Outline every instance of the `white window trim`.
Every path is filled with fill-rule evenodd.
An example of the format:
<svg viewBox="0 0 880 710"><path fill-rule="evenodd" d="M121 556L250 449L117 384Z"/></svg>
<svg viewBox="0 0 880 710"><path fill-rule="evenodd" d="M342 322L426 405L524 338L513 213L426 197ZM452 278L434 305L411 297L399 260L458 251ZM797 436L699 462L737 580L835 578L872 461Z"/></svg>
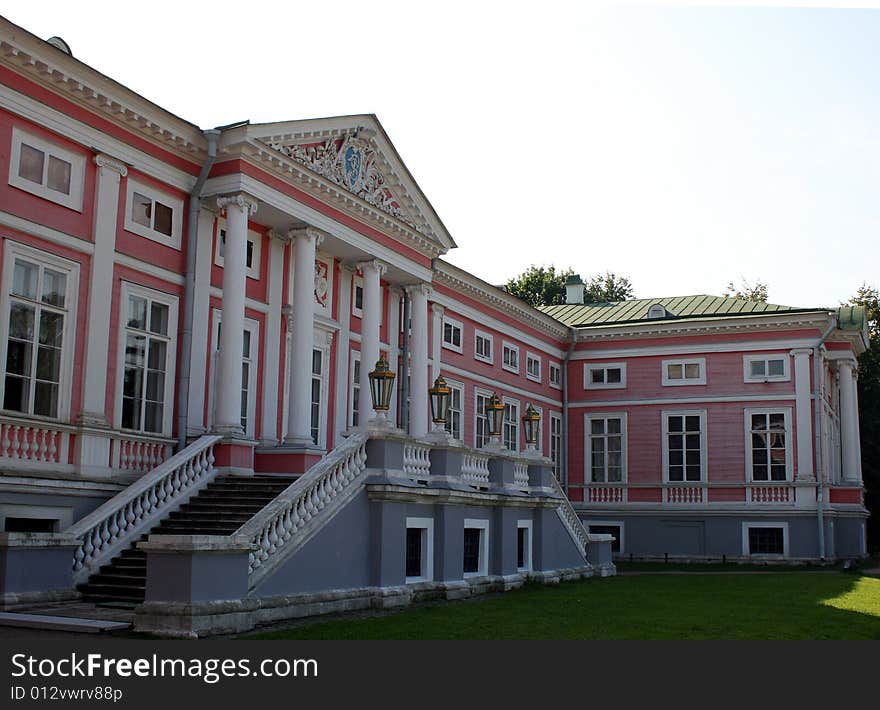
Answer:
<svg viewBox="0 0 880 710"><path fill-rule="evenodd" d="M322 354L321 388L320 397L321 406L318 426L319 431L317 447L326 450L327 446L327 436L329 409L330 403L328 398L329 386L330 352L330 346L327 341L327 332L316 327L314 331L315 338L312 350L320 350ZM310 363L309 369L310 385L313 377Z"/></svg>
<svg viewBox="0 0 880 710"><path fill-rule="evenodd" d="M479 396L483 396L488 400L492 395L492 391L476 387L474 389L474 399L473 432L473 440L475 448L479 448L477 437L478 430L477 423L479 413L479 409L477 405L477 400ZM487 433L488 431L488 417L486 417L487 423Z"/></svg>
<svg viewBox="0 0 880 710"><path fill-rule="evenodd" d="M476 360L490 364L493 364L494 360L494 339L492 334L481 330L475 329L474 348L474 356ZM482 338L489 341L489 356L484 356L477 353L477 338Z"/></svg>
<svg viewBox="0 0 880 710"><path fill-rule="evenodd" d="M548 457L551 457L553 448L552 443L553 436L552 429L552 421L559 421L559 447L558 451L559 455L559 459L558 463L559 467L559 479L561 480L563 474L562 467L563 460L564 458L562 454L562 414L555 411L550 411L548 419L550 425L548 429ZM553 467L554 471L556 467L554 463Z"/></svg>
<svg viewBox="0 0 880 710"><path fill-rule="evenodd" d="M743 368L744 382L750 383L785 382L790 381L791 377L790 370L790 356L787 354L767 354L763 355L743 355ZM783 361L783 375L779 375L751 376L751 363L757 361L781 360ZM768 370L765 363L765 371Z"/></svg>
<svg viewBox="0 0 880 710"><path fill-rule="evenodd" d="M460 400L461 406L460 415L461 435L458 437L454 437L457 441L464 442L464 432L465 434L464 417L465 411L464 407L466 387L462 382L445 378L448 387L452 390L458 390L460 393ZM452 395L450 392L450 408L452 403Z"/></svg>
<svg viewBox="0 0 880 710"><path fill-rule="evenodd" d="M682 484L689 484L693 485L704 484L708 481L708 471L707 442L708 438L707 419L707 410L661 410L662 424L662 453L663 483ZM701 476L700 481L669 481L668 416L700 416L701 438Z"/></svg>
<svg viewBox="0 0 880 710"><path fill-rule="evenodd" d="M677 358L675 359L666 359L662 360L661 368L662 382L662 386L689 386L706 385L706 358L691 358L681 359ZM696 379L682 379L680 380L668 378L668 365L676 365L679 364L683 367L689 364L698 364L700 368L700 377Z"/></svg>
<svg viewBox="0 0 880 710"><path fill-rule="evenodd" d="M7 351L8 346L10 296L9 291L13 283L14 260L16 256L29 260L38 262L64 272L67 277L67 290L65 296L65 308L66 312L62 341L62 350L57 417L47 417L19 412L9 411L8 415L17 417L24 416L37 420L56 421L69 421L73 378L74 353L76 349L77 321L77 309L79 294L79 264L43 251L6 239L3 260L2 287L0 294L0 365L0 407L4 400Z"/></svg>
<svg viewBox="0 0 880 710"><path fill-rule="evenodd" d="M584 481L586 486L617 485L626 484L628 480L628 414L624 411L610 411L606 412L591 412L584 415ZM612 481L592 482L592 452L590 443L591 439L591 421L601 419L606 420L610 418L619 418L621 422L621 482Z"/></svg>
<svg viewBox="0 0 880 710"><path fill-rule="evenodd" d="M527 351L526 354L526 375L527 379L538 382L541 382L541 357L534 353ZM529 372L529 364L533 362L537 362L537 373L535 376Z"/></svg>
<svg viewBox="0 0 880 710"><path fill-rule="evenodd" d="M618 526L620 531L619 540L619 552L616 554L623 555L625 551L625 522L622 520L594 520L593 519L582 521L589 534L589 529L591 525L602 526Z"/></svg>
<svg viewBox="0 0 880 710"><path fill-rule="evenodd" d="M441 342L442 348L450 350L459 353L463 353L464 331L464 326L462 322L448 316L443 315L441 323ZM451 326L453 329L457 328L459 333L459 338L460 344L457 346L453 343L446 341L445 337L447 324Z"/></svg>
<svg viewBox="0 0 880 710"><path fill-rule="evenodd" d="M598 390L615 389L625 389L627 386L627 381L626 362L613 362L591 363L589 362L584 364L584 390L594 389ZM606 382L600 383L593 383L591 370L606 370L605 378L607 381L607 370L612 369L620 369L621 373L621 381L618 383L610 383Z"/></svg>
<svg viewBox="0 0 880 710"><path fill-rule="evenodd" d="M351 349L349 360L349 390L347 420L349 427L354 428L354 402L353 395L355 387L355 382L354 373L355 363L361 363L361 354L359 350ZM364 383L364 372L361 364L360 376L357 385L359 391L358 406L358 425L362 425L364 412L364 401L363 396L365 392ZM369 387L367 382L366 392L369 397Z"/></svg>
<svg viewBox="0 0 880 710"><path fill-rule="evenodd" d="M154 188L129 177L126 182L126 198L124 228L130 232L173 248L179 250L181 249L182 232L182 222L184 207L183 200L168 193ZM131 217L133 198L135 191L155 201L159 201L172 208L172 234L168 236L133 221Z"/></svg>
<svg viewBox="0 0 880 710"><path fill-rule="evenodd" d="M502 405L513 405L516 409L516 414L514 418L516 429L516 449L509 449L504 445L505 437L505 420L502 413L501 428L501 443L505 450L516 453L521 450L523 432L521 424L521 418L523 414L520 400L506 396L502 396Z"/></svg>
<svg viewBox="0 0 880 710"><path fill-rule="evenodd" d="M209 393L209 428L213 427L214 417L214 404L216 400L216 379L219 363L217 355L219 351L217 340L218 325L222 322L222 309L212 309L212 325L211 334L213 346L211 350L211 385ZM254 430L256 425L256 405L257 367L251 367L249 373L248 394L248 431L245 432L246 436L253 438L255 434ZM259 349L259 322L246 316L244 329L249 331L251 336L251 358L252 364L257 364L256 359Z"/></svg>
<svg viewBox="0 0 880 710"><path fill-rule="evenodd" d="M519 374L520 351L519 347L511 343L502 340L502 369ZM504 362L504 350L507 349L516 353L516 368Z"/></svg>
<svg viewBox="0 0 880 710"><path fill-rule="evenodd" d="M363 309L356 306L356 296L357 288L360 288L363 295L364 287L364 281L362 276L354 275L352 279L351 306L351 314L358 318L363 318Z"/></svg>
<svg viewBox="0 0 880 710"><path fill-rule="evenodd" d="M420 517L406 517L406 529L418 529L423 530L422 549L422 575L413 577L407 576L405 579L406 584L429 581L433 581L434 575L433 565L434 559L434 522L433 518ZM404 566L406 561L404 557Z"/></svg>
<svg viewBox="0 0 880 710"><path fill-rule="evenodd" d="M252 266L246 269L246 273L247 277L255 280L260 280L261 249L262 245L262 236L259 232L249 229L247 232L247 241L253 243L252 258ZM214 264L220 267L224 267L225 259L220 253L221 235L221 230L227 230L227 224L225 218L218 218L214 255Z"/></svg>
<svg viewBox="0 0 880 710"><path fill-rule="evenodd" d="M756 485L767 485L780 484L793 481L794 475L792 440L793 436L792 425L792 407L758 407L756 408L744 408L745 459L745 480ZM784 425L786 460L786 477L784 481L778 481L770 480L762 481L753 479L752 455L751 418L752 414L780 414L784 414Z"/></svg>
<svg viewBox="0 0 880 710"><path fill-rule="evenodd" d="M78 212L82 212L85 174L85 156L63 148L47 140L26 132L17 127L13 127L10 156L9 183L12 186ZM70 193L66 194L50 188L46 185L33 182L20 176L19 172L22 142L41 151L47 156L53 155L71 164L70 185ZM48 167L44 162L44 179Z"/></svg>
<svg viewBox="0 0 880 710"><path fill-rule="evenodd" d="M481 530L480 541L480 548L477 572L463 573L463 578L468 578L479 577L488 575L489 538L489 521L484 519L471 519L465 518L463 527L464 529L473 528Z"/></svg>
<svg viewBox="0 0 880 710"><path fill-rule="evenodd" d="M743 557L748 557L760 559L785 559L790 557L790 540L788 522L776 522L762 521L758 522L748 521L742 521L742 551ZM783 554L751 554L749 548L749 530L752 528L782 528L783 532Z"/></svg>
<svg viewBox="0 0 880 710"><path fill-rule="evenodd" d="M520 529L526 529L527 531L525 548L524 553L524 565L516 568L518 572L525 572L532 571L533 567L533 524L532 520L517 520L517 531Z"/></svg>
<svg viewBox="0 0 880 710"><path fill-rule="evenodd" d="M557 389L562 389L562 366L556 363L550 362L548 365L548 373L549 371L548 379L550 387ZM554 370L558 371L559 375L558 382L553 382L552 374Z"/></svg>
<svg viewBox="0 0 880 710"><path fill-rule="evenodd" d="M119 326L117 357L116 388L114 414L114 427L121 429L125 359L125 349L127 329L125 324L129 296L139 296L168 306L168 347L166 355L166 368L162 432L146 432L142 430L126 430L149 436L171 436L176 404L174 397L174 389L176 381L176 373L178 334L177 329L179 300L177 296L145 287L129 282L123 281L120 289Z"/></svg>

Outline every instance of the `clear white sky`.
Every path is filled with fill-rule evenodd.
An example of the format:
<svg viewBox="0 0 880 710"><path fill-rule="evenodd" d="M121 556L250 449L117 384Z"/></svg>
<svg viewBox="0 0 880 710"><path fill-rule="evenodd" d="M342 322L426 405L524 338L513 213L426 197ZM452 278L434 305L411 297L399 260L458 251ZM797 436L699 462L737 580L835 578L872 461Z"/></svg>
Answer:
<svg viewBox="0 0 880 710"><path fill-rule="evenodd" d="M43 38L62 35L75 56L169 110L205 128L245 119L258 122L376 112L409 168L460 246L446 258L491 282L499 284L533 264L571 266L585 276L608 269L632 279L639 297L722 292L728 281L761 280L769 284L771 302L793 305L836 305L863 283L880 284L880 9L826 9L596 5L583 2L396 2L384 1L264 2L26 2L15 0L2 11L7 18Z"/></svg>

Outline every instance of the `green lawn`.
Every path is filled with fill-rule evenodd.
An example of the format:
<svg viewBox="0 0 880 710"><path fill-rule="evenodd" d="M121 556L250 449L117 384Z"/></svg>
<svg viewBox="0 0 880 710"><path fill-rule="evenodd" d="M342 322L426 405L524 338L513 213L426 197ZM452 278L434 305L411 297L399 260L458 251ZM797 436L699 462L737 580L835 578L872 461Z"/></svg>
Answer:
<svg viewBox="0 0 880 710"><path fill-rule="evenodd" d="M281 639L880 639L880 579L839 572L815 573L793 571L767 574L679 575L638 575L564 583L555 587L531 586L504 594L462 602L435 604L361 619L345 618L303 625L287 630L254 635L250 638Z"/></svg>

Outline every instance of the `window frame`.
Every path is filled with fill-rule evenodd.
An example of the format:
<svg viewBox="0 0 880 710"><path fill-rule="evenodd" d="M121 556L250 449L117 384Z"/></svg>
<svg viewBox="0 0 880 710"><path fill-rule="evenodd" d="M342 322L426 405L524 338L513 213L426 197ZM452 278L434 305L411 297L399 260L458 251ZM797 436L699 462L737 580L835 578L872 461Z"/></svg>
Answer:
<svg viewBox="0 0 880 710"><path fill-rule="evenodd" d="M347 420L349 428L359 427L363 411L362 402L363 387L361 382L363 374L360 350L355 349L351 349L349 357L349 390ZM355 390L357 390L358 396L358 405L355 409ZM355 378L355 368L356 364L358 371L358 378L356 382ZM355 411L358 416L358 421L355 423Z"/></svg>
<svg viewBox="0 0 880 710"><path fill-rule="evenodd" d="M592 363L588 362L584 364L584 390L591 390L625 389L627 386L627 362L612 362ZM620 382L613 382L609 383L607 374L610 369L620 369ZM604 381L600 383L594 383L592 379L592 371L596 371L600 370L604 371Z"/></svg>
<svg viewBox="0 0 880 710"><path fill-rule="evenodd" d="M706 484L708 480L708 464L707 447L708 433L707 422L708 418L706 409L683 409L679 410L661 410L662 420L661 424L662 436L662 468L664 484L688 484L697 485ZM683 481L670 481L669 474L668 418L672 416L700 416L700 458L701 476L698 481L687 481L686 461L683 461Z"/></svg>
<svg viewBox="0 0 880 710"><path fill-rule="evenodd" d="M260 324L258 320L245 317L244 330L250 331L251 354L249 358L252 365L249 369L247 426L245 430L245 435L251 438L255 438L257 386L258 380L257 373L261 364L258 359L259 351ZM209 399L209 424L213 427L216 396L216 381L218 364L219 342L218 327L222 322L222 308L212 308L212 341L213 345L211 353L211 387Z"/></svg>
<svg viewBox="0 0 880 710"><path fill-rule="evenodd" d="M312 354L317 350L321 352L321 364L318 423L318 441L313 443L317 448L327 450L328 412L330 403L328 399L329 385L330 353L330 347L323 332L316 330L316 338L312 348ZM316 378L310 365L310 398L311 396L311 384ZM310 429L311 427L311 400L310 402ZM319 332L323 337L317 337Z"/></svg>
<svg viewBox="0 0 880 710"><path fill-rule="evenodd" d="M127 231L177 250L181 250L184 203L183 199L128 176L126 180L126 192L124 222L124 229ZM145 227L132 219L132 206L135 192L139 193L155 202L159 201L172 209L172 224L171 235L166 235L152 228Z"/></svg>
<svg viewBox="0 0 880 710"><path fill-rule="evenodd" d="M540 383L542 375L542 364L541 357L533 352L527 351L526 354L526 379ZM530 371L530 365L533 363L537 363L537 373L533 375Z"/></svg>
<svg viewBox="0 0 880 710"><path fill-rule="evenodd" d="M425 517L407 517L405 521L405 530L414 529L422 530L421 568L423 573L418 576L405 576L405 584L434 581L434 519ZM406 550L404 544L404 575L406 571Z"/></svg>
<svg viewBox="0 0 880 710"><path fill-rule="evenodd" d="M255 280L260 280L260 276L262 245L262 239L263 235L254 230L248 229L246 240L254 245L251 253L252 259L252 263L250 267L246 267L246 273L247 277ZM214 254L214 264L222 269L225 265L225 258L220 252L222 237L221 232L227 230L227 224L226 219L221 217L217 219L217 224Z"/></svg>
<svg viewBox="0 0 880 710"><path fill-rule="evenodd" d="M548 418L550 424L548 437L550 450L549 452L551 460L553 463L553 471L556 476L558 481L562 484L562 414L559 412L551 411ZM556 447L557 457L553 459L554 445L554 438L558 438L558 446ZM554 435L554 422L558 422L558 433Z"/></svg>
<svg viewBox="0 0 880 710"><path fill-rule="evenodd" d="M83 208L86 156L62 147L51 141L21 129L17 126L13 126L10 154L8 184L14 187L72 210L82 213ZM66 194L47 186L48 160L44 159L43 173L41 183L37 183L19 175L22 147L23 143L42 152L46 157L53 156L70 164L70 192Z"/></svg>
<svg viewBox="0 0 880 710"><path fill-rule="evenodd" d="M628 483L628 432L627 411L619 412L610 411L606 412L589 412L584 415L584 479L585 485L622 485ZM608 481L608 460L607 456L608 450L606 445L605 451L606 455L605 462L604 481L592 481L592 438L591 427L592 421L601 420L606 421L605 430L603 437L607 440L608 435L607 428L607 419L621 419L621 481Z"/></svg>
<svg viewBox="0 0 880 710"><path fill-rule="evenodd" d="M176 403L174 399L174 389L176 381L176 374L178 335L179 300L178 296L127 281L122 281L119 302L116 388L114 414L114 425L117 429L143 436L171 437ZM131 295L159 303L168 307L168 345L166 355L165 386L163 405L163 424L161 432L148 432L143 429L122 429L122 416L125 362L125 347L128 330L126 323L128 300ZM212 357L216 358L216 351L212 347ZM212 373L216 372L216 366L212 364ZM208 411L213 412L213 407Z"/></svg>
<svg viewBox="0 0 880 710"><path fill-rule="evenodd" d="M751 484L760 485L767 485L791 483L794 479L793 451L792 442L793 437L792 420L792 407L748 407L743 410L744 420L745 450L745 480ZM772 479L772 472L768 467L768 479L764 480L754 478L751 418L753 414L763 415L782 414L784 418L784 426L786 461L785 463L786 475L785 479L779 480Z"/></svg>
<svg viewBox="0 0 880 710"><path fill-rule="evenodd" d="M464 331L464 324L460 321L443 314L441 321L441 347L458 353L463 353ZM450 325L453 335L457 329L458 334L459 344L456 346L454 342L446 340L446 335L447 325Z"/></svg>
<svg viewBox="0 0 880 710"><path fill-rule="evenodd" d="M479 361L489 364L494 364L494 340L493 335L485 331L474 329L474 358ZM489 352L488 356L480 354L477 349L477 346L480 339L487 341L489 345Z"/></svg>
<svg viewBox="0 0 880 710"><path fill-rule="evenodd" d="M788 522L778 521L742 521L742 551L743 557L762 559L786 559L790 557L790 538ZM749 532L751 528L781 528L783 532L783 552L781 555L777 553L750 553Z"/></svg>
<svg viewBox="0 0 880 710"><path fill-rule="evenodd" d="M486 445L491 439L489 432L488 419L485 413L485 407L481 412L478 401L481 396L487 401L491 398L493 392L475 386L474 391L474 421L473 434L474 448L479 449ZM479 433L479 420L485 421L485 441L480 443L478 439Z"/></svg>
<svg viewBox="0 0 880 710"><path fill-rule="evenodd" d="M449 408L447 418L447 426L446 430L456 441L464 442L464 401L466 389L464 383L446 378L446 383L450 390ZM457 411L459 415L459 435L455 436L451 426L451 418L450 416L453 411ZM460 409L456 410L453 409L454 396L453 391L459 392L459 403Z"/></svg>
<svg viewBox="0 0 880 710"><path fill-rule="evenodd" d="M53 422L69 421L72 394L74 358L76 347L76 328L79 293L79 263L11 240L6 238L3 252L2 281L3 287L0 291L0 341L0 363L2 370L0 381L0 412L13 417L24 417ZM66 311L62 335L62 347L59 376L57 416L53 417L1 409L5 398L6 370L10 323L9 314L15 257L37 263L43 267L64 272L66 276L65 308L49 307ZM29 409L34 409L29 401Z"/></svg>
<svg viewBox="0 0 880 710"><path fill-rule="evenodd" d="M513 344L506 341L502 341L502 369L518 374L520 370L519 366L520 358L519 359L520 350L519 346ZM507 351L515 353L516 359L516 365L514 366L505 362L506 358L505 356Z"/></svg>
<svg viewBox="0 0 880 710"><path fill-rule="evenodd" d="M556 389L562 389L562 367L559 363L549 362L548 365L548 381L550 386ZM557 377L555 381L553 375L555 371L557 373Z"/></svg>
<svg viewBox="0 0 880 710"><path fill-rule="evenodd" d="M755 383L786 382L791 380L790 356L787 354L762 354L764 355L751 354L743 356L743 375L745 383ZM753 376L751 373L751 366L752 362L765 361L765 372L769 372L769 360L783 360L783 375L777 375Z"/></svg>
<svg viewBox="0 0 880 710"><path fill-rule="evenodd" d="M462 574L464 579L486 576L488 575L489 539L489 520L485 519L479 519L465 518L463 524L463 530L470 529L477 529L481 530L478 563L478 568L476 572L464 572L464 563L463 561Z"/></svg>
<svg viewBox="0 0 880 710"><path fill-rule="evenodd" d="M357 306L357 290L361 289L361 300L363 306L364 290L364 281L362 276L355 274L352 279L351 304L351 315L361 319L363 318L363 308Z"/></svg>
<svg viewBox="0 0 880 710"><path fill-rule="evenodd" d="M505 408L502 418L501 445L506 449L518 454L521 450L522 438L521 419L521 401L507 396L502 396L502 403ZM516 447L512 449L507 446L507 436L508 426L513 422L515 433ZM513 419L509 422L506 417L508 406L514 409L515 413Z"/></svg>
<svg viewBox="0 0 880 710"><path fill-rule="evenodd" d="M517 520L517 572L530 572L533 568L533 521L528 519ZM518 561L518 547L519 543L518 536L521 529L527 530L526 539L524 546L524 562L523 566L519 566Z"/></svg>
<svg viewBox="0 0 880 710"><path fill-rule="evenodd" d="M707 384L706 363L706 357L698 358L683 358L663 359L661 365L661 378L662 386L703 386ZM700 374L699 378L693 379L684 379L685 369L688 364L698 364L700 368ZM681 380L670 378L668 376L668 365L681 365L683 377Z"/></svg>

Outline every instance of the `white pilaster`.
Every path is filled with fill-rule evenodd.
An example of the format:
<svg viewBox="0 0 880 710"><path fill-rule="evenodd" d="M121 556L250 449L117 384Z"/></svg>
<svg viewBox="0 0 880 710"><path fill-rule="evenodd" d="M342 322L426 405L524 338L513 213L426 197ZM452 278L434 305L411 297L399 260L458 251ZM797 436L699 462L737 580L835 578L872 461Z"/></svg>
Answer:
<svg viewBox="0 0 880 710"><path fill-rule="evenodd" d="M811 402L810 365L810 358L812 350L808 348L791 350L791 354L794 358L794 372L796 403L796 414L795 421L797 444L797 480L809 480L814 478L813 449L813 419Z"/></svg>
<svg viewBox="0 0 880 710"><path fill-rule="evenodd" d="M336 380L334 410L334 438L336 446L343 441L342 435L348 427L348 396L351 389L350 374L350 339L351 297L354 268L344 263L340 265L338 283L338 320L339 326L336 349Z"/></svg>
<svg viewBox="0 0 880 710"><path fill-rule="evenodd" d="M428 296L431 290L425 283L407 287L411 303L411 354L410 429L409 434L414 437L424 437L428 432L428 312Z"/></svg>
<svg viewBox="0 0 880 710"><path fill-rule="evenodd" d="M269 248L267 296L269 310L266 317L265 339L263 363L263 389L261 441L264 445L273 446L278 443L278 418L281 321L282 316L284 249L290 241L289 236L272 230L269 234Z"/></svg>
<svg viewBox="0 0 880 710"><path fill-rule="evenodd" d="M187 434L191 437L198 437L205 433L206 429L205 415L207 358L207 348L210 338L210 280L213 257L213 247L214 229L216 214L203 206L199 213L198 224L197 247L195 261L195 286L193 294L192 346L190 356L190 378L187 417Z"/></svg>
<svg viewBox="0 0 880 710"><path fill-rule="evenodd" d="M256 204L243 194L218 199L218 206L227 210L227 224L222 286L222 309L218 375L216 379L217 387L217 401L215 411L215 431L232 436L244 436L241 424L241 396L243 340L245 309L247 229L249 215L256 211Z"/></svg>
<svg viewBox="0 0 880 710"><path fill-rule="evenodd" d="M380 330L382 299L380 280L386 269L385 265L377 259L358 263L363 275L363 312L361 324L361 368L363 373L367 373L373 370L380 355Z"/></svg>
<svg viewBox="0 0 880 710"><path fill-rule="evenodd" d="M858 424L858 410L855 375L855 360L841 359L838 363L838 371L840 391L840 409L842 460L842 478L848 482L861 482Z"/></svg>
<svg viewBox="0 0 880 710"><path fill-rule="evenodd" d="M398 376L396 383L399 387L401 373L399 365L400 351L399 347L400 337L400 302L402 294L400 288L391 286L388 290L389 294L388 313L387 321L388 325L388 361L391 368ZM391 399L389 415L389 419L396 427L398 424L398 402L397 391Z"/></svg>
<svg viewBox="0 0 880 710"><path fill-rule="evenodd" d="M284 443L296 447L310 447L314 445L311 435L311 378L312 352L314 347L315 275L315 261L316 249L323 240L323 233L311 227L290 231L294 241L294 296L291 329L292 334L289 379L290 383L288 424Z"/></svg>
<svg viewBox="0 0 880 710"><path fill-rule="evenodd" d="M432 328L431 332L432 350L431 358L432 357L430 381L432 384L440 374L441 368L443 321L444 306L433 302L431 306L432 316Z"/></svg>

